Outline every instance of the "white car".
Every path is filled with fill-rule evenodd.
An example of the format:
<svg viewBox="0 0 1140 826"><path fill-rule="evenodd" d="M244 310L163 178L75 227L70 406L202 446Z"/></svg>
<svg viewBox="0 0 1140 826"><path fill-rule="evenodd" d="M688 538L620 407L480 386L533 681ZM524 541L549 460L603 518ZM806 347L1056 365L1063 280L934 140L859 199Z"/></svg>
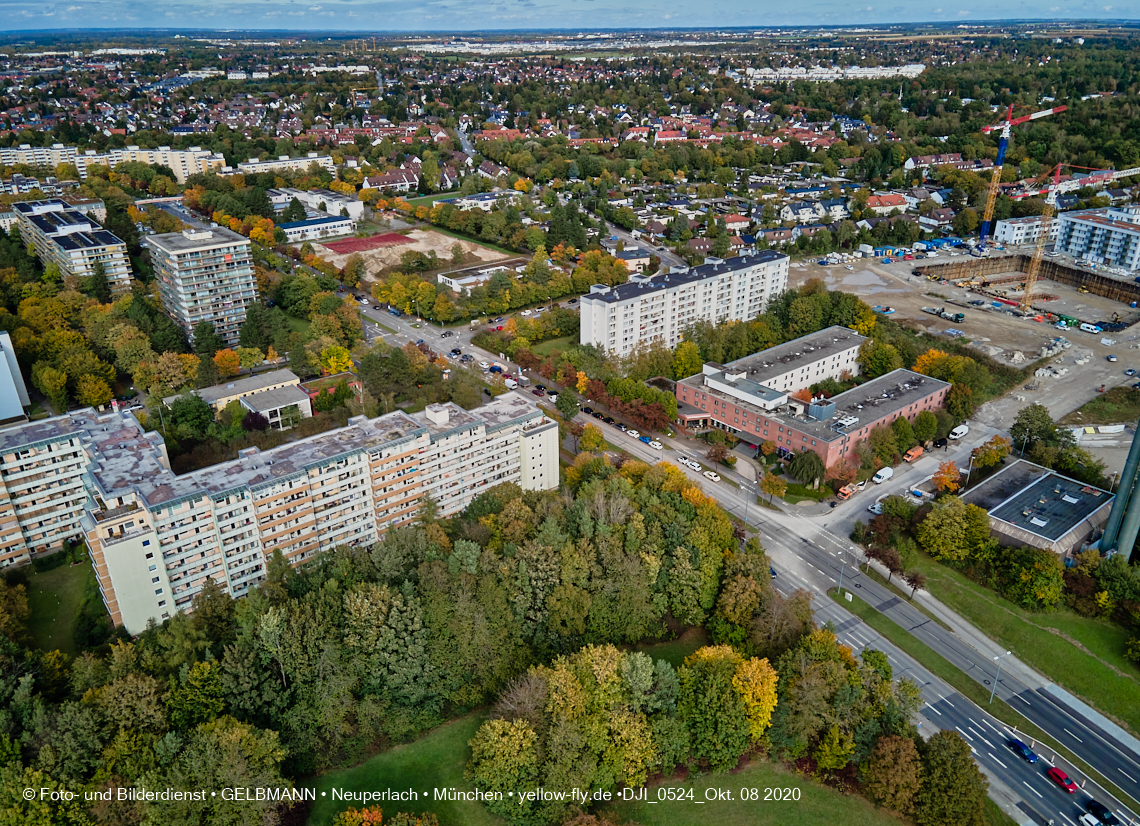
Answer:
<svg viewBox="0 0 1140 826"><path fill-rule="evenodd" d="M635 439L641 438L639 431L630 429L632 430L627 431L627 435Z"/></svg>
<svg viewBox="0 0 1140 826"><path fill-rule="evenodd" d="M480 361L479 364L480 368L484 369L485 370L489 368L489 363L485 361Z"/></svg>
<svg viewBox="0 0 1140 826"><path fill-rule="evenodd" d="M529 316L533 313L532 312L531 310L524 310L519 314L522 316L527 317L525 316Z"/></svg>
<svg viewBox="0 0 1140 826"><path fill-rule="evenodd" d="M708 479L714 482L718 482L721 481L721 477L713 471L705 471L703 475Z"/></svg>
<svg viewBox="0 0 1140 826"><path fill-rule="evenodd" d="M649 446L654 449L659 450L663 450L663 444L655 440L650 442L649 441Z"/></svg>
<svg viewBox="0 0 1140 826"><path fill-rule="evenodd" d="M882 514L882 505L880 502L876 502L869 506L868 507L868 511L876 515Z"/></svg>
<svg viewBox="0 0 1140 826"><path fill-rule="evenodd" d="M359 297L358 300L362 305L369 305L369 300L365 297Z"/></svg>
<svg viewBox="0 0 1140 826"><path fill-rule="evenodd" d="M552 402L557 402L558 397L558 393L552 392L547 393L547 398Z"/></svg>

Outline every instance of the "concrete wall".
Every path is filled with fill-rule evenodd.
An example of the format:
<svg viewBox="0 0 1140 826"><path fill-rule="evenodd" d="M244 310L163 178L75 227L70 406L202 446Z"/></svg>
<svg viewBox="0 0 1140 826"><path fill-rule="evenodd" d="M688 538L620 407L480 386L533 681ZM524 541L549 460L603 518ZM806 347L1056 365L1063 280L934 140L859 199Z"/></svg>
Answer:
<svg viewBox="0 0 1140 826"><path fill-rule="evenodd" d="M1048 259L1042 259L1038 272L1038 278L1050 280L1073 287L1085 286L1090 293L1129 304L1133 301L1140 301L1140 284L1132 281L1091 272ZM915 268L921 275L936 275L948 281L954 281L1013 272L1027 272L1031 256L1023 254L1005 256L923 265Z"/></svg>

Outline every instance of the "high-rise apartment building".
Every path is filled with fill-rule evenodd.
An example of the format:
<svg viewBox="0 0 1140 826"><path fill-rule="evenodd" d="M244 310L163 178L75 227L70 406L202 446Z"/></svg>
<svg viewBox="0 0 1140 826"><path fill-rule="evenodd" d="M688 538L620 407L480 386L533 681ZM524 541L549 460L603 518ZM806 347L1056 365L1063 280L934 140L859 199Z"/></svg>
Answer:
<svg viewBox="0 0 1140 826"><path fill-rule="evenodd" d="M456 514L483 490L510 481L530 491L558 486L558 427L526 397L509 392L470 412L452 404L432 405L421 414L392 413L372 419L355 416L347 426L265 451L248 448L237 459L179 476L171 473L163 439L156 433L145 433L130 413L99 414L89 409L0 431L0 566L27 561L34 554L57 548L63 539L86 537L107 609L116 623L137 634L151 618L159 622L187 608L210 577L236 598L264 578L267 558L277 551L296 565L338 545L372 544L391 528L413 520L425 495L434 498L442 515Z"/></svg>
<svg viewBox="0 0 1140 826"><path fill-rule="evenodd" d="M24 242L31 245L44 265L55 264L65 278L79 279L93 275L97 264L101 264L113 292L120 293L129 292L131 269L125 243L112 233L106 230L62 199L20 202L14 205L21 237Z"/></svg>
<svg viewBox="0 0 1140 826"><path fill-rule="evenodd" d="M151 248L151 258L158 284L160 300L167 313L192 337L194 326L203 321L211 322L219 335L231 346L237 346L241 326L246 316L246 305L257 300L250 241L232 230L219 227L207 229L187 229L180 232L148 236L144 241Z"/></svg>
<svg viewBox="0 0 1140 826"><path fill-rule="evenodd" d="M1140 270L1140 205L1131 205L1123 207L1061 212L1057 217L1058 229L1056 239L1055 250L1092 263L1118 267L1133 271Z"/></svg>
<svg viewBox="0 0 1140 826"><path fill-rule="evenodd" d="M0 166L25 165L53 170L60 164L74 164L81 179L86 179L88 166L105 165L113 169L119 164L127 161L167 166L172 170L178 183L184 183L190 175L218 170L225 166L224 156L194 146L186 150L174 150L169 147L160 147L156 149L143 149L137 146L111 149L104 153L99 153L93 150L82 152L74 146L54 144L50 147L35 147L25 144L15 147L0 147Z"/></svg>
<svg viewBox="0 0 1140 826"><path fill-rule="evenodd" d="M620 355L627 355L639 346L657 343L667 347L677 346L686 327L697 321L719 322L750 319L763 312L769 300L786 289L788 276L788 256L772 251L763 251L756 254L710 263L682 272L649 277L633 276L628 283L613 287L595 285L581 301L580 342Z"/></svg>

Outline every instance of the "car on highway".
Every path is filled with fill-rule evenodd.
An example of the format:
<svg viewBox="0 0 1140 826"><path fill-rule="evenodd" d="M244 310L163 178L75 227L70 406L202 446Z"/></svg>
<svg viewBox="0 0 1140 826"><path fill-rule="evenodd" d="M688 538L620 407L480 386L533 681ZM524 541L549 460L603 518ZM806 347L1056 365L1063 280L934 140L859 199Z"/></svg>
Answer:
<svg viewBox="0 0 1140 826"><path fill-rule="evenodd" d="M703 473L704 477L714 482L720 482L721 478L718 474L710 470Z"/></svg>
<svg viewBox="0 0 1140 826"><path fill-rule="evenodd" d="M583 407L582 409L581 407L581 412L588 415L592 414L594 412L592 408L590 407Z"/></svg>
<svg viewBox="0 0 1140 826"><path fill-rule="evenodd" d="M1008 741L1008 745L1014 752L1018 754L1030 764L1038 762L1038 757L1025 743L1018 739L1014 738Z"/></svg>
<svg viewBox="0 0 1140 826"><path fill-rule="evenodd" d="M1069 794L1075 794L1078 790L1077 786L1062 769L1056 767L1052 767L1046 771L1046 776Z"/></svg>
<svg viewBox="0 0 1140 826"><path fill-rule="evenodd" d="M480 367L485 370L489 368L489 363L485 361L480 361L479 364Z"/></svg>
<svg viewBox="0 0 1140 826"><path fill-rule="evenodd" d="M420 338L422 339L416 339L418 340L414 343L417 345L424 344L424 339Z"/></svg>
<svg viewBox="0 0 1140 826"><path fill-rule="evenodd" d="M649 436L639 436L638 440L648 445L653 441Z"/></svg>
<svg viewBox="0 0 1140 826"><path fill-rule="evenodd" d="M1087 811L1092 815L1104 826L1119 826L1121 822L1107 807L1095 800L1089 799L1085 805Z"/></svg>
<svg viewBox="0 0 1140 826"><path fill-rule="evenodd" d="M631 437L640 440L642 438L638 430L631 429L626 432Z"/></svg>
<svg viewBox="0 0 1140 826"><path fill-rule="evenodd" d="M651 448L658 450L663 450L663 444L656 440L652 440L648 443Z"/></svg>
<svg viewBox="0 0 1140 826"><path fill-rule="evenodd" d="M546 392L538 388L534 388L531 392L535 395L539 397L543 397Z"/></svg>
<svg viewBox="0 0 1140 826"><path fill-rule="evenodd" d="M770 566L769 568L771 577L773 579L777 577L777 573L774 568L775 567Z"/></svg>

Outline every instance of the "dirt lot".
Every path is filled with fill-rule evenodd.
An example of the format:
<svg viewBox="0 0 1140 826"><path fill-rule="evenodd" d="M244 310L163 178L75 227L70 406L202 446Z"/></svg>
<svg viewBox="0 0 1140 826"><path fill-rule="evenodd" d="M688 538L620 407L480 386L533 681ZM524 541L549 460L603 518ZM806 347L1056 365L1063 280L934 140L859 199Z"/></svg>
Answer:
<svg viewBox="0 0 1140 826"><path fill-rule="evenodd" d="M1136 382L1140 377L1130 378L1123 373L1127 368L1140 368L1140 325L1116 334L1094 335L1075 330L1063 331L1044 323L1016 317L1002 311L972 306L967 302L986 298L962 288L936 283L910 274L915 262L901 261L889 265L865 259L854 264L851 272L842 265L823 266L813 263L792 264L790 286L798 286L812 278L822 278L829 288L854 293L873 306L884 305L896 309L892 317L937 335L951 328L960 329L977 349L1004 363L1024 366L1039 359L1042 345L1061 335L1072 343L1049 363L1061 374L1044 376L1032 379L1033 390L1021 388L980 408L975 418L982 423L1008 428L1020 407L1036 402L1046 405L1056 419L1064 416L1096 396L1096 388L1105 383L1109 387ZM1056 294L1059 298L1041 305L1060 313L1084 319L1110 320L1114 311L1124 315L1134 312L1125 305L1092 294L1078 294L1075 289L1046 279L1038 282L1035 292ZM965 313L966 321L956 324L922 312L922 306L943 307L953 305L953 311ZM1106 361L1110 353L1119 356L1116 364Z"/></svg>
<svg viewBox="0 0 1140 826"><path fill-rule="evenodd" d="M399 245L386 246L360 253L364 259L367 271L370 276L376 276L385 270L398 267L401 255L408 251L416 251L427 254L433 251L441 261L450 261L452 254L452 247L457 243L461 244L467 256L467 261L495 262L509 257L500 253L470 241L460 240L432 230L412 230L407 235L408 243ZM339 255L334 251L320 244L313 243L314 250L318 256L339 268L344 266L349 255Z"/></svg>

